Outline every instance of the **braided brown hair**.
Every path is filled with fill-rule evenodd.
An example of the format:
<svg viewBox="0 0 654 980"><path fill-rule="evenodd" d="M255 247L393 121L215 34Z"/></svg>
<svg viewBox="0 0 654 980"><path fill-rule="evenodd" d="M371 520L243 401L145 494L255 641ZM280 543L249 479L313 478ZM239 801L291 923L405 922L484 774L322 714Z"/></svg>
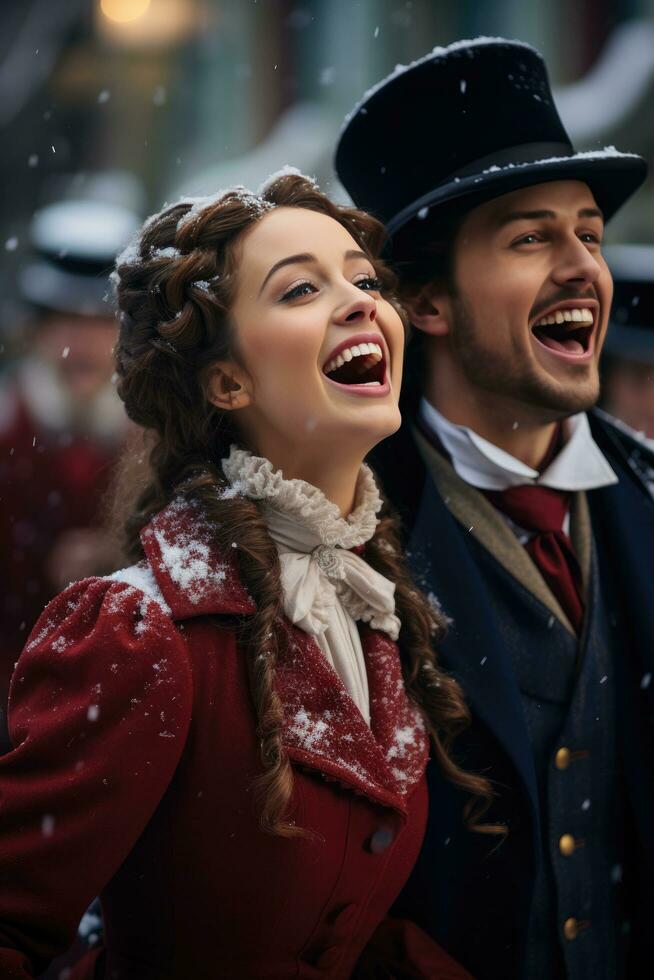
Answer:
<svg viewBox="0 0 654 980"><path fill-rule="evenodd" d="M281 614L280 568L277 551L256 502L224 493L226 480L219 465L233 443L243 443L234 421L235 413L219 411L207 399L204 386L210 364L235 355L229 312L235 290L238 258L235 250L241 235L273 207L299 207L323 213L342 224L372 260L389 299L394 280L377 258L383 239L382 225L361 211L332 204L308 178L287 174L270 182L259 197L239 188L214 199L175 204L147 221L138 240L118 259L115 279L121 326L116 352L119 394L131 419L151 432L148 478L141 484L124 526L129 557L142 558L139 532L152 516L178 494L201 503L219 548L224 551L235 542L240 574L256 605L256 614L243 620L237 629L247 657L251 689L257 718L263 771L256 784L262 829L286 836L304 834L286 818L293 786L292 768L282 746L283 709L273 684L278 648L276 624ZM438 667L433 645L444 633L444 621L413 585L402 559L397 522L386 506L374 537L366 546L366 561L396 584L396 609L403 625L399 642L404 679L409 696L421 707L431 735L434 755L448 779L472 795L465 812L470 825L485 832L498 829L478 823L493 795L488 779L462 771L449 756L452 740L469 722L469 712L458 683Z"/></svg>

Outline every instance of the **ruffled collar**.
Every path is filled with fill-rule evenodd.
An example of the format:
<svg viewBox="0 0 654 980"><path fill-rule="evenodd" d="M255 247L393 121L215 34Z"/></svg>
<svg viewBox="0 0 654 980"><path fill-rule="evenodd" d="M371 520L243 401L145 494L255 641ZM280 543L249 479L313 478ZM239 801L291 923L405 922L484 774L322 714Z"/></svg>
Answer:
<svg viewBox="0 0 654 980"><path fill-rule="evenodd" d="M305 531L315 538L315 545L337 546L347 550L360 546L372 538L375 532L382 501L371 470L363 463L359 474L355 495L355 506L346 519L342 517L338 507L318 488L301 479L284 479L282 471L275 469L268 459L256 456L245 450L232 445L229 457L222 461L223 472L235 490L250 498L263 501L265 507L269 507L304 526Z"/></svg>
<svg viewBox="0 0 654 980"><path fill-rule="evenodd" d="M342 517L338 508L317 488L302 480L286 480L271 462L233 446L229 458L221 463L233 490L259 501L269 533L279 552L282 604L287 619L314 637L325 657L337 672L366 722L370 720L369 691L364 657L357 622L365 622L396 640L401 624L395 613L394 584L370 566L354 549L371 539L375 533L381 501L371 470L362 465L357 482L354 510L346 519Z"/></svg>

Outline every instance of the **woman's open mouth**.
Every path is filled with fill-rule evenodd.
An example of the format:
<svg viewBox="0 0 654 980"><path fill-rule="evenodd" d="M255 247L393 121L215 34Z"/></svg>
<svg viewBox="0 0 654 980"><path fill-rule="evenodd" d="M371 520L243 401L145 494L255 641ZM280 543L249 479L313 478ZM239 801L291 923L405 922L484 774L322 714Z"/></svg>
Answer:
<svg viewBox="0 0 654 980"><path fill-rule="evenodd" d="M327 379L334 384L358 394L378 395L387 393L390 389L386 373L386 356L379 337L372 335L359 335L350 338L332 351L322 370Z"/></svg>
<svg viewBox="0 0 654 980"><path fill-rule="evenodd" d="M532 328L532 332L538 343L553 353L565 359L576 360L591 358L594 348L595 314L590 308L565 308L561 307L541 318Z"/></svg>

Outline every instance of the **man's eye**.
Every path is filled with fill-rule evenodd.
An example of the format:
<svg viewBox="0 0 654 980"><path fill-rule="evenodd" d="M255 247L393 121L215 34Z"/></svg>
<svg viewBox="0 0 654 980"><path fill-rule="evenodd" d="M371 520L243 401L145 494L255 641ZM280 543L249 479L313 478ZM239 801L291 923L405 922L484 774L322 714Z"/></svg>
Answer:
<svg viewBox="0 0 654 980"><path fill-rule="evenodd" d="M381 291L382 287L382 282L378 277L370 276L366 276L355 281L355 285L359 288L365 291Z"/></svg>
<svg viewBox="0 0 654 980"><path fill-rule="evenodd" d="M601 238L597 235L593 233L587 232L579 235L580 240L585 243L597 244L597 245L601 244Z"/></svg>
<svg viewBox="0 0 654 980"><path fill-rule="evenodd" d="M304 281L293 285L281 298L281 302L286 301L315 292L317 292L317 288L309 281Z"/></svg>
<svg viewBox="0 0 654 980"><path fill-rule="evenodd" d="M534 233L530 233L517 240L514 244L517 245L526 244L528 245L538 243L542 240L540 236Z"/></svg>

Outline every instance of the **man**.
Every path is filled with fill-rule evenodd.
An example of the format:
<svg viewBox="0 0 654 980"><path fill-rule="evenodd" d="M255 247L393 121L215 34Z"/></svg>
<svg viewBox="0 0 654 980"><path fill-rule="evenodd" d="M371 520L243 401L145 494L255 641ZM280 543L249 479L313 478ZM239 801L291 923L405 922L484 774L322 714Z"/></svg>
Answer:
<svg viewBox="0 0 654 980"><path fill-rule="evenodd" d="M611 414L648 439L654 441L654 245L621 245L607 249L605 255L613 276L614 294L611 321L603 364L602 406Z"/></svg>
<svg viewBox="0 0 654 980"><path fill-rule="evenodd" d="M402 296L417 330L405 384L405 425L376 461L388 491L407 521L409 554L426 588L454 622L441 650L442 662L460 679L470 703L473 724L455 745L458 761L492 778L497 796L481 822L505 825L505 836L469 830L463 823L461 795L432 769L430 818L423 852L397 912L412 917L480 980L569 980L643 977L639 964L652 947L654 851L653 667L654 504L628 458L635 445L629 437L590 411L599 394L598 360L607 329L613 284L601 251L603 224L644 180L644 161L614 150L576 155L554 107L544 64L536 51L522 43L482 38L440 49L379 85L356 110L342 134L336 157L338 175L355 201L387 223Z"/></svg>
<svg viewBox="0 0 654 980"><path fill-rule="evenodd" d="M20 291L32 313L26 355L9 368L0 385L0 480L2 484L2 507L0 511L1 570L4 586L0 600L0 752L8 747L5 713L8 688L14 665L31 629L47 602L72 580L112 570L118 557L116 545L103 527L102 498L108 488L112 469L127 432L125 414L111 381L114 368L112 353L118 326L105 298L109 288L107 276L115 255L138 225L139 218L128 209L98 201L66 199L49 205L35 215L29 231L33 254L19 272Z"/></svg>

